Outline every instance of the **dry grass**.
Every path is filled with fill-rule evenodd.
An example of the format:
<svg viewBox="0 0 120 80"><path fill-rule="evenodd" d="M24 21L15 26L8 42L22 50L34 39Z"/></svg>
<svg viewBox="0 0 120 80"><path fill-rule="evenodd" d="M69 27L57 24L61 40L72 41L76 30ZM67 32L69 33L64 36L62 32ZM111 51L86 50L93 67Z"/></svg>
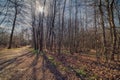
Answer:
<svg viewBox="0 0 120 80"><path fill-rule="evenodd" d="M5 48L1 50L0 51L0 58L7 58L8 59L13 57L18 56L22 54L24 53L22 52L26 52L31 50L32 49L28 48L30 46L27 46L19 48L15 48L9 49Z"/></svg>

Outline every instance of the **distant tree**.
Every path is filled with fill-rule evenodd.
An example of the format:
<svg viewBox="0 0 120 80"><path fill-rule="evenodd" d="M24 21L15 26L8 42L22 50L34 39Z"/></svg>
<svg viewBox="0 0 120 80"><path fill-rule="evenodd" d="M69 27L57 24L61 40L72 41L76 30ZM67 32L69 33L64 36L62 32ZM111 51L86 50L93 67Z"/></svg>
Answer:
<svg viewBox="0 0 120 80"><path fill-rule="evenodd" d="M66 4L66 0L64 0L64 2L62 14L62 20L60 33L62 35L59 35L60 39L59 40L59 46L58 53L60 54L61 53L61 49L63 41L63 37L64 33L63 35L64 29L64 20L65 10Z"/></svg>

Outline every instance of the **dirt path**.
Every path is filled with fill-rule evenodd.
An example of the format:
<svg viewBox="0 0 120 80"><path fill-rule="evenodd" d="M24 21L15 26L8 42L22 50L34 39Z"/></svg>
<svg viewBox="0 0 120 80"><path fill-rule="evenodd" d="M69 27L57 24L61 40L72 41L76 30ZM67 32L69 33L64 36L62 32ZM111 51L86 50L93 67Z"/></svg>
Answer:
<svg viewBox="0 0 120 80"><path fill-rule="evenodd" d="M25 48L22 48L16 52L15 51L15 50L10 52L10 53L6 51L6 53L0 55L0 80L56 80L54 74L52 73L51 72L49 68L47 68L45 64L46 64L45 61L44 61L42 56L40 55L33 54L29 49L28 47L23 47Z"/></svg>

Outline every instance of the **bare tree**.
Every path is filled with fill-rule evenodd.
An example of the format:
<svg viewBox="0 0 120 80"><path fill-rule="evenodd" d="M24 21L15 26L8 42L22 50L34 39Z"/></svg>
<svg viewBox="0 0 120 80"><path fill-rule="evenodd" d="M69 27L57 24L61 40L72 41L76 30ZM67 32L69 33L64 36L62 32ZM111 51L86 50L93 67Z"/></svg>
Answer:
<svg viewBox="0 0 120 80"><path fill-rule="evenodd" d="M107 5L108 17L110 27L111 31L111 39L112 47L112 51L111 60L114 60L114 55L116 52L116 46L117 42L116 44L117 39L116 28L114 20L114 11L113 13L114 9L114 3L115 1L114 0L110 1L111 0L106 0Z"/></svg>
<svg viewBox="0 0 120 80"><path fill-rule="evenodd" d="M63 40L63 37L64 33L63 35L64 27L64 17L66 4L66 0L64 0L64 4L62 14L62 25L61 23L62 28L61 29L61 34L60 32L61 36L60 34L59 38L60 36L59 45L58 53L61 53L61 49Z"/></svg>
<svg viewBox="0 0 120 80"><path fill-rule="evenodd" d="M13 1L15 11L13 23L11 32L10 37L8 49L10 49L12 44L13 35L15 27L16 20L18 12L18 5L16 0L15 1L14 3Z"/></svg>
<svg viewBox="0 0 120 80"><path fill-rule="evenodd" d="M104 21L104 17L102 16L104 16L102 8L102 1L100 0L99 4L100 2L99 7L99 8L101 19L100 18L101 22L100 20L101 24L101 25L103 32L103 51L104 49L103 53L105 56L106 52L106 37L105 30ZM107 61L107 56L106 59Z"/></svg>

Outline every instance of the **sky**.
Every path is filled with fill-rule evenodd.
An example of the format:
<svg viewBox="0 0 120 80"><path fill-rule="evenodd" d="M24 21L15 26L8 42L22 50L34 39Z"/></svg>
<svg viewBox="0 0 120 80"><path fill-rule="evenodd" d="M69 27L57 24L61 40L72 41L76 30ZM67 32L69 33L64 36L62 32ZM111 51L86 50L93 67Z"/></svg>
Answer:
<svg viewBox="0 0 120 80"><path fill-rule="evenodd" d="M30 0L25 0L25 4L24 4L26 7L27 8L23 8L22 11L23 12L27 13L25 14L20 15L19 13L17 20L17 23L16 28L17 26L16 30L18 30L18 31L23 28L30 28L31 26L31 11L30 6L31 8L30 4ZM14 14L10 14L12 15L6 17L6 21L12 22L10 23L6 22L8 23L2 23L4 24L0 25L0 27L3 27L9 30L11 30L11 28L13 20ZM77 0L80 1L78 5L80 5L79 8L79 12L81 10L82 19L85 19L85 11L86 13L85 7L87 6L82 5L84 4L84 0ZM49 13L50 11L49 7L50 9L50 3L52 3L52 0L45 0L47 1L46 5L47 5L45 9L45 15L46 17ZM42 2L38 3L40 2L37 2L36 7L37 12L35 13L39 13L40 12L40 8L42 13L43 4L43 0ZM90 21L92 17L93 18L92 16L93 12L92 8L88 7L87 7L87 11L90 13L87 13L89 19ZM69 11L69 7L68 9L69 4L69 0L67 0L65 12L65 16L66 18L70 15L68 13ZM3 6L4 6L7 1L8 0L0 0L0 6ZM73 17L75 17L74 14L75 14L75 10L73 6L72 13ZM3 14L0 13L0 23L1 21L1 20L5 17L1 16ZM117 26L118 24L119 26L118 21L119 20L115 20ZM120 5L120 0L118 0L118 4ZM3 8L1 7L0 8L0 10L1 12ZM2 12L6 12L7 8L5 8L6 9ZM78 13L78 18L80 18L79 14ZM15 10L11 10L12 12ZM9 10L10 12L10 9Z"/></svg>

